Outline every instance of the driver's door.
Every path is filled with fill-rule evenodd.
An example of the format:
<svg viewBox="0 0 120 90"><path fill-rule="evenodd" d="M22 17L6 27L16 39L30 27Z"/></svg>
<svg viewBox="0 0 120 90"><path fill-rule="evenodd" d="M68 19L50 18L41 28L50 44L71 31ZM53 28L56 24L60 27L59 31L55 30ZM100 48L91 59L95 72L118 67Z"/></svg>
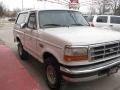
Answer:
<svg viewBox="0 0 120 90"><path fill-rule="evenodd" d="M25 30L25 35L26 33L25 38L25 46L27 47L28 51L30 51L32 53L36 53L36 38L37 34L36 36L37 32L37 28L36 17L36 13L35 12L31 12L29 16L28 23L27 24L27 28Z"/></svg>

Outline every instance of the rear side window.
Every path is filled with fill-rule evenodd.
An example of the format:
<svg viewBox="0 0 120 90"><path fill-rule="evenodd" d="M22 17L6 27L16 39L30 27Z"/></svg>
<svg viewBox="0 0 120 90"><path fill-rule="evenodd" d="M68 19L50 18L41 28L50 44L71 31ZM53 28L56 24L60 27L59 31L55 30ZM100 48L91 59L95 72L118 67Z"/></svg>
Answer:
<svg viewBox="0 0 120 90"><path fill-rule="evenodd" d="M27 13L22 13L18 15L18 20L17 18L16 24L20 25L24 23L26 19L27 15Z"/></svg>
<svg viewBox="0 0 120 90"><path fill-rule="evenodd" d="M97 22L103 23L107 23L108 17L106 16L98 16L97 18Z"/></svg>
<svg viewBox="0 0 120 90"><path fill-rule="evenodd" d="M116 17L112 16L110 20L110 23L120 24L120 17Z"/></svg>
<svg viewBox="0 0 120 90"><path fill-rule="evenodd" d="M88 22L93 22L93 20L94 16L89 16L87 19Z"/></svg>

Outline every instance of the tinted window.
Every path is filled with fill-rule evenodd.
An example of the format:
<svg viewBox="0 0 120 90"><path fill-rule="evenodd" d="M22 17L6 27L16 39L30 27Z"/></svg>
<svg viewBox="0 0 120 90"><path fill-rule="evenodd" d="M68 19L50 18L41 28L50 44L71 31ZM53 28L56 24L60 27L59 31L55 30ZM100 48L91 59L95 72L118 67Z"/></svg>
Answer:
<svg viewBox="0 0 120 90"><path fill-rule="evenodd" d="M24 23L26 19L27 15L27 13L21 13L20 15L19 13L18 20L17 18L16 24L20 24L19 25Z"/></svg>
<svg viewBox="0 0 120 90"><path fill-rule="evenodd" d="M120 24L120 17L111 17L111 18L110 22L113 23Z"/></svg>
<svg viewBox="0 0 120 90"><path fill-rule="evenodd" d="M88 22L93 22L93 20L94 16L89 16L87 19Z"/></svg>
<svg viewBox="0 0 120 90"><path fill-rule="evenodd" d="M97 18L97 22L103 23L107 23L107 21L108 17L106 16L98 16Z"/></svg>
<svg viewBox="0 0 120 90"><path fill-rule="evenodd" d="M78 26L88 25L87 21L84 19L84 18L79 12L75 11L59 10L61 11L57 10L49 10L51 11L47 10L49 11L45 10L47 11L40 11L39 14L39 18L40 26L43 27L52 27L67 26L73 26L73 25L75 26L80 25Z"/></svg>
<svg viewBox="0 0 120 90"><path fill-rule="evenodd" d="M28 28L36 29L36 17L35 13L31 13L33 14L30 14L28 22Z"/></svg>

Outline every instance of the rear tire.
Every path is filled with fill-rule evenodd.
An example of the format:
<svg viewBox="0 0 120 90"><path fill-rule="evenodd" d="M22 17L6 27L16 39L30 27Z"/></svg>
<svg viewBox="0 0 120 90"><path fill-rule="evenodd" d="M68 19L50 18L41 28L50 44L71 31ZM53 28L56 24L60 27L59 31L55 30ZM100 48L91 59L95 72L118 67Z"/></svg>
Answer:
<svg viewBox="0 0 120 90"><path fill-rule="evenodd" d="M60 89L61 81L61 77L60 70L59 66L57 62L55 62L54 58L50 57L48 57L47 59L46 57L45 64L45 77L48 85L50 89L55 90L59 90Z"/></svg>
<svg viewBox="0 0 120 90"><path fill-rule="evenodd" d="M21 42L18 42L18 53L19 55L22 60L27 60L28 58L28 53L24 50Z"/></svg>

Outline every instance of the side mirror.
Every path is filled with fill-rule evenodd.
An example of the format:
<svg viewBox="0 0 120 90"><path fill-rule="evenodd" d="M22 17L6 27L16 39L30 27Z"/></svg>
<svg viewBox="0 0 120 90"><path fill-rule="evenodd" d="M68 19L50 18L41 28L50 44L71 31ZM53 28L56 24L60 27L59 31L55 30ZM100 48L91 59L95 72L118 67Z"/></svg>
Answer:
<svg viewBox="0 0 120 90"><path fill-rule="evenodd" d="M22 23L20 26L21 28L25 28L27 24L26 23Z"/></svg>
<svg viewBox="0 0 120 90"><path fill-rule="evenodd" d="M35 23L36 22L30 21L30 23L28 23L28 27L32 29L36 29L37 27Z"/></svg>

